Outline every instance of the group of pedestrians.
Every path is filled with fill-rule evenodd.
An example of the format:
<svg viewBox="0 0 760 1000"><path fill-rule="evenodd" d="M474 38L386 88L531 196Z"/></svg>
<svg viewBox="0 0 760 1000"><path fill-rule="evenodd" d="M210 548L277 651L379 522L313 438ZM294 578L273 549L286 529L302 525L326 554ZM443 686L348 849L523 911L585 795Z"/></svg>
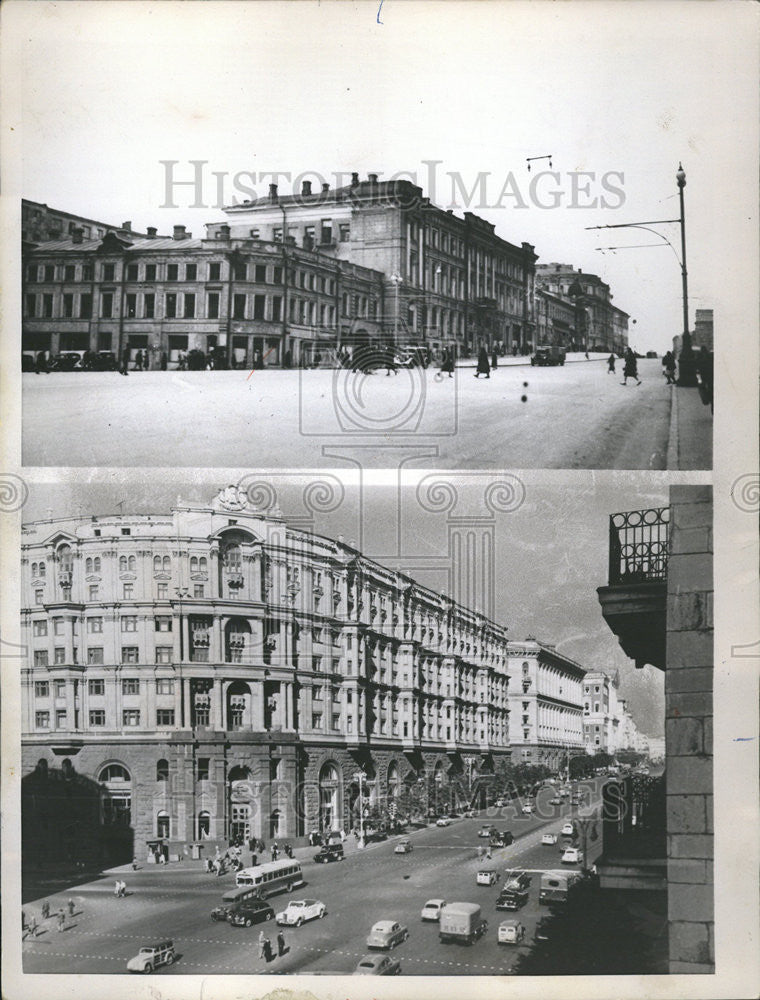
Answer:
<svg viewBox="0 0 760 1000"><path fill-rule="evenodd" d="M122 898L126 896L126 883L122 880L116 880L114 886L114 896L117 898Z"/></svg>
<svg viewBox="0 0 760 1000"><path fill-rule="evenodd" d="M22 909L22 941L25 936L36 938L42 929L44 924L51 918L55 920L57 932L63 932L66 928L66 913L72 918L76 912L75 904L73 899L69 899L65 907L61 906L55 913L51 913L50 903L46 900L41 905L41 923L38 919L34 911L28 915Z"/></svg>
<svg viewBox="0 0 760 1000"><path fill-rule="evenodd" d="M276 955L273 950L272 943L262 930L259 935L258 941L259 949L259 959L263 959L268 963L275 958L284 956L289 950L285 938L284 932L280 930L276 937L277 950Z"/></svg>

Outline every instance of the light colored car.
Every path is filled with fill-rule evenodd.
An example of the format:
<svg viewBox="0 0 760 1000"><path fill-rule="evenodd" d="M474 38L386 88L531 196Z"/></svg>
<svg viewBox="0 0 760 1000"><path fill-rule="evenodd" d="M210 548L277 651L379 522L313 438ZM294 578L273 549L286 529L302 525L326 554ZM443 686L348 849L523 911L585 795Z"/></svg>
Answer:
<svg viewBox="0 0 760 1000"><path fill-rule="evenodd" d="M472 809L465 809L462 814L464 818L474 818L475 816L475 811Z"/></svg>
<svg viewBox="0 0 760 1000"><path fill-rule="evenodd" d="M412 852L413 846L411 842L408 838L404 838L395 846L394 851L395 854L406 854Z"/></svg>
<svg viewBox="0 0 760 1000"><path fill-rule="evenodd" d="M431 899L425 903L421 911L421 919L424 921L439 921L441 910L446 904L446 899Z"/></svg>
<svg viewBox="0 0 760 1000"><path fill-rule="evenodd" d="M476 879L476 883L479 885L493 886L499 879L499 873L493 869L482 869L477 872Z"/></svg>
<svg viewBox="0 0 760 1000"><path fill-rule="evenodd" d="M275 916L278 924L292 926L300 926L305 922L312 919L322 919L327 913L326 906L323 902L313 899L291 900L286 908Z"/></svg>
<svg viewBox="0 0 760 1000"><path fill-rule="evenodd" d="M451 820L447 817L439 817L436 821L436 826L441 827L449 827Z"/></svg>
<svg viewBox="0 0 760 1000"><path fill-rule="evenodd" d="M158 943L141 947L137 955L126 962L128 971L146 974L151 974L158 965L172 965L176 956L173 940L165 940Z"/></svg>
<svg viewBox="0 0 760 1000"><path fill-rule="evenodd" d="M478 832L478 838L489 838L494 828L490 825L482 825Z"/></svg>
<svg viewBox="0 0 760 1000"><path fill-rule="evenodd" d="M552 805L561 805L562 801L557 795L549 799L549 804Z"/></svg>
<svg viewBox="0 0 760 1000"><path fill-rule="evenodd" d="M574 824L570 821L563 823L561 831L562 836L574 836L575 831Z"/></svg>
<svg viewBox="0 0 760 1000"><path fill-rule="evenodd" d="M520 944L525 936L526 930L524 925L518 920L506 920L499 923L497 938L499 944Z"/></svg>
<svg viewBox="0 0 760 1000"><path fill-rule="evenodd" d="M521 812L525 815L529 815L533 813L533 806L531 803L527 803L522 806Z"/></svg>
<svg viewBox="0 0 760 1000"><path fill-rule="evenodd" d="M351 975L396 975L401 973L401 965L399 960L386 955L368 955L361 959Z"/></svg>
<svg viewBox="0 0 760 1000"><path fill-rule="evenodd" d="M390 949L407 940L408 936L408 929L395 921L389 920L381 920L374 924L367 938L366 943L368 948Z"/></svg>
<svg viewBox="0 0 760 1000"><path fill-rule="evenodd" d="M556 845L558 840L558 835L553 833L546 833L542 835L541 844L550 846L552 845Z"/></svg>
<svg viewBox="0 0 760 1000"><path fill-rule="evenodd" d="M580 849L573 847L567 847L562 854L561 861L564 864L578 864L583 862L583 854Z"/></svg>

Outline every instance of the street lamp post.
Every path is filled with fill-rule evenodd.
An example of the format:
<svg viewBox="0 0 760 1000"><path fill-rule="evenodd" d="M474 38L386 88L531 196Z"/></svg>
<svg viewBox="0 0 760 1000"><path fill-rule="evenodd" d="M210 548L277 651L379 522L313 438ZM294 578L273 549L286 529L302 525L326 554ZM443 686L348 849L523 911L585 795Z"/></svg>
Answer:
<svg viewBox="0 0 760 1000"><path fill-rule="evenodd" d="M683 338L679 362L679 372L678 385L696 387L696 370L689 329L688 306L688 294L686 252L685 221L684 190L686 183L686 176L680 161L676 177L679 190L681 239L681 258L683 313Z"/></svg>
<svg viewBox="0 0 760 1000"><path fill-rule="evenodd" d="M394 272L389 276L389 280L394 284L395 291L394 298L394 315L393 338L393 346L397 347L398 320L399 316L399 287L403 280L401 276L398 272Z"/></svg>
<svg viewBox="0 0 760 1000"><path fill-rule="evenodd" d="M363 824L364 812L363 781L365 776L363 771L359 769L353 776L354 780L358 781L359 785L359 839L357 843L358 848L363 849L365 845L364 838L364 822Z"/></svg>

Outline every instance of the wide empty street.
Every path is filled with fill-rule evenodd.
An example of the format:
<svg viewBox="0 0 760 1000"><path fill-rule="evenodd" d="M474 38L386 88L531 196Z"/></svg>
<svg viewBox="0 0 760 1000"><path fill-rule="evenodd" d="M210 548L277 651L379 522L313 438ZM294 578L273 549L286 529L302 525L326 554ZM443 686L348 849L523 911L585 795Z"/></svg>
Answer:
<svg viewBox="0 0 760 1000"><path fill-rule="evenodd" d="M273 468L341 467L345 463L369 467L474 468L564 468L661 469L667 468L673 394L682 390L666 385L658 359L643 359L638 363L642 384L621 385L621 368L609 375L603 360L574 362L562 367L500 366L488 379L475 377L472 368L459 368L451 379L432 369L402 369L394 377L381 370L369 375L342 370L155 372L106 373L78 372L23 375L23 462L32 466L205 466Z"/></svg>
<svg viewBox="0 0 760 1000"><path fill-rule="evenodd" d="M413 849L410 854L394 854L400 836L348 855L344 861L321 866L310 859L315 850L307 851L302 859L305 887L269 898L277 913L292 899L315 898L327 904L327 916L285 930L288 953L267 963L258 957L258 936L262 928L274 945L278 926L264 922L249 928L211 921L209 913L235 881L232 874L220 878L203 872L198 862L125 872L129 895L117 899L113 892L114 876L79 886L51 900L53 911L73 897L77 911L60 934L51 918L38 937L24 939L24 972L125 973L127 961L145 944L171 937L177 949L177 964L156 969L156 974L351 973L368 950L365 941L372 924L383 919L395 920L409 929L409 939L389 953L400 960L403 975L508 975L520 951L531 946L538 920L547 910L537 902L542 870L578 870L579 866L560 864L561 836L556 846L541 845L542 833L558 832L571 807L547 807L542 818L518 816L514 805L473 819L456 819L446 828L432 826L410 833ZM437 923L421 921L420 910L428 898L479 903L490 926L485 936L470 946L439 943ZM529 903L515 915L494 908L506 872L516 867L532 872ZM477 847L488 843L476 835L484 821L515 834L514 845L493 851L492 861L480 861ZM499 921L517 916L527 928L523 946L501 945L496 941ZM476 885L476 872L483 867L493 867L501 877L492 887ZM596 859L601 838L588 842L588 865ZM596 790L581 816L599 806ZM27 902L26 912L39 911L41 899Z"/></svg>

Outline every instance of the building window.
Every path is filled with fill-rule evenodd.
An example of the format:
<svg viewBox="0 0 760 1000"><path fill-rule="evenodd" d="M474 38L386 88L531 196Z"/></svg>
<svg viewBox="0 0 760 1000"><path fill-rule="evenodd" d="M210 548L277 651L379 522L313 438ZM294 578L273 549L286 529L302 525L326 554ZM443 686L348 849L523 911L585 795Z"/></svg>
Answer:
<svg viewBox="0 0 760 1000"><path fill-rule="evenodd" d="M143 300L143 312L144 318L154 318L155 312L155 294L151 293L145 293Z"/></svg>
<svg viewBox="0 0 760 1000"><path fill-rule="evenodd" d="M246 294L234 294L233 313L233 319L245 319L246 303Z"/></svg>
<svg viewBox="0 0 760 1000"><path fill-rule="evenodd" d="M168 600L168 583L157 583L157 600Z"/></svg>
<svg viewBox="0 0 760 1000"><path fill-rule="evenodd" d="M139 679L133 678L127 678L122 680L122 695L135 695L139 694L140 688L140 683Z"/></svg>
<svg viewBox="0 0 760 1000"><path fill-rule="evenodd" d="M138 265L135 263L131 263L127 265L126 272L126 279L129 281L138 281Z"/></svg>
<svg viewBox="0 0 760 1000"><path fill-rule="evenodd" d="M35 621L33 624L33 636L40 637L47 636L48 632L47 625L47 621L42 620L40 621Z"/></svg>
<svg viewBox="0 0 760 1000"><path fill-rule="evenodd" d="M153 263L145 264L145 282L152 282L156 280L157 269L157 265Z"/></svg>
<svg viewBox="0 0 760 1000"><path fill-rule="evenodd" d="M42 605L44 602L44 591L41 589L36 589L34 593L35 595L35 605Z"/></svg>
<svg viewBox="0 0 760 1000"><path fill-rule="evenodd" d="M89 712L89 723L90 727L96 727L105 726L105 710L101 709L91 709Z"/></svg>
<svg viewBox="0 0 760 1000"><path fill-rule="evenodd" d="M171 678L158 678L156 681L156 693L162 695L173 695L174 691L174 680Z"/></svg>
<svg viewBox="0 0 760 1000"><path fill-rule="evenodd" d="M161 758L156 762L156 781L159 782L168 781L169 775L169 763L167 759Z"/></svg>
<svg viewBox="0 0 760 1000"><path fill-rule="evenodd" d="M84 294L81 294L79 300L79 317L85 319L91 318L92 314L92 295L88 293Z"/></svg>
<svg viewBox="0 0 760 1000"><path fill-rule="evenodd" d="M209 281L219 281L221 277L221 262L215 261L209 262Z"/></svg>
<svg viewBox="0 0 760 1000"><path fill-rule="evenodd" d="M204 598L205 594L205 588L203 584L195 584L193 590L193 595L196 599L200 598Z"/></svg>
<svg viewBox="0 0 760 1000"><path fill-rule="evenodd" d="M262 295L254 295L254 319L261 320L265 319L265 313L266 297Z"/></svg>
<svg viewBox="0 0 760 1000"><path fill-rule="evenodd" d="M111 318L113 315L113 293L103 293L101 297L101 317L106 318Z"/></svg>
<svg viewBox="0 0 760 1000"><path fill-rule="evenodd" d="M87 632L93 634L100 634L103 630L103 617L92 617L87 619Z"/></svg>
<svg viewBox="0 0 760 1000"><path fill-rule="evenodd" d="M36 317L36 305L37 297L33 294L27 294L25 297L25 309L27 317Z"/></svg>
<svg viewBox="0 0 760 1000"><path fill-rule="evenodd" d="M129 615L121 617L121 632L137 632L137 616L133 615Z"/></svg>
<svg viewBox="0 0 760 1000"><path fill-rule="evenodd" d="M92 281L94 278L94 269L92 264L84 264L82 271L82 281Z"/></svg>
<svg viewBox="0 0 760 1000"><path fill-rule="evenodd" d="M345 242L349 241L350 237L350 223L339 223L339 238L340 242Z"/></svg>
<svg viewBox="0 0 760 1000"><path fill-rule="evenodd" d="M197 265L194 263L187 263L185 269L185 281L195 281L197 276Z"/></svg>
<svg viewBox="0 0 760 1000"><path fill-rule="evenodd" d="M207 300L207 318L212 319L219 319L219 293L215 292L209 292Z"/></svg>
<svg viewBox="0 0 760 1000"><path fill-rule="evenodd" d="M90 696L101 696L105 694L105 681L102 679L91 679L88 683L88 692Z"/></svg>
<svg viewBox="0 0 760 1000"><path fill-rule="evenodd" d="M135 318L137 313L137 297L135 293L128 293L126 296L126 318Z"/></svg>
<svg viewBox="0 0 760 1000"><path fill-rule="evenodd" d="M165 312L166 318L176 318L177 301L177 297L176 293L167 293L165 297Z"/></svg>
<svg viewBox="0 0 760 1000"><path fill-rule="evenodd" d="M255 267L255 279L254 279L256 283L266 283L266 265L261 264L257 264Z"/></svg>
<svg viewBox="0 0 760 1000"><path fill-rule="evenodd" d="M235 281L247 281L247 263L238 261L233 265L233 277Z"/></svg>
<svg viewBox="0 0 760 1000"><path fill-rule="evenodd" d="M97 601L99 594L99 589L98 585L90 585L88 588L88 600L91 602Z"/></svg>
<svg viewBox="0 0 760 1000"><path fill-rule="evenodd" d="M175 723L175 713L174 709L157 709L156 714L156 723L158 727L173 727Z"/></svg>
<svg viewBox="0 0 760 1000"><path fill-rule="evenodd" d="M45 681L36 681L34 687L35 697L49 697L49 682Z"/></svg>
<svg viewBox="0 0 760 1000"><path fill-rule="evenodd" d="M178 281L178 264L168 264L167 269L167 281Z"/></svg>
<svg viewBox="0 0 760 1000"><path fill-rule="evenodd" d="M332 242L332 219L323 219L321 222L321 244L328 244Z"/></svg>
<svg viewBox="0 0 760 1000"><path fill-rule="evenodd" d="M122 713L122 723L125 728L132 728L140 726L140 709L124 709Z"/></svg>
<svg viewBox="0 0 760 1000"><path fill-rule="evenodd" d="M132 646L129 646L121 648L121 660L122 664L135 664L139 662L139 652L138 647Z"/></svg>
<svg viewBox="0 0 760 1000"><path fill-rule="evenodd" d="M115 265L112 263L103 263L102 277L103 281L113 281L115 274Z"/></svg>
<svg viewBox="0 0 760 1000"><path fill-rule="evenodd" d="M66 662L65 657L65 649L61 647L56 647L54 650L54 664L63 664Z"/></svg>
<svg viewBox="0 0 760 1000"><path fill-rule="evenodd" d="M172 661L172 655L173 651L172 647L156 647L156 653L155 662L158 664L170 664Z"/></svg>
<svg viewBox="0 0 760 1000"><path fill-rule="evenodd" d="M210 764L210 758L206 757L198 757L196 763L196 780L198 781L209 780Z"/></svg>
<svg viewBox="0 0 760 1000"><path fill-rule="evenodd" d="M154 620L156 632L172 632L172 618L169 616L156 616Z"/></svg>
<svg viewBox="0 0 760 1000"><path fill-rule="evenodd" d="M61 729L66 728L67 722L67 713L65 709L58 709L55 714L56 726L57 729Z"/></svg>
<svg viewBox="0 0 760 1000"><path fill-rule="evenodd" d="M49 711L37 711L35 714L35 727L38 729L50 729L50 715Z"/></svg>
<svg viewBox="0 0 760 1000"><path fill-rule="evenodd" d="M185 293L184 298L184 318L189 319L195 317L195 294L189 293Z"/></svg>
<svg viewBox="0 0 760 1000"><path fill-rule="evenodd" d="M63 296L63 316L66 318L72 318L74 314L74 295L66 292Z"/></svg>
<svg viewBox="0 0 760 1000"><path fill-rule="evenodd" d="M279 226L275 226L273 229L273 242L282 242L283 236L283 228Z"/></svg>
<svg viewBox="0 0 760 1000"><path fill-rule="evenodd" d="M34 656L33 661L35 667L47 666L49 661L48 658L48 650L34 650Z"/></svg>
<svg viewBox="0 0 760 1000"><path fill-rule="evenodd" d="M312 712L312 730L321 730L322 728L323 717L321 713Z"/></svg>

